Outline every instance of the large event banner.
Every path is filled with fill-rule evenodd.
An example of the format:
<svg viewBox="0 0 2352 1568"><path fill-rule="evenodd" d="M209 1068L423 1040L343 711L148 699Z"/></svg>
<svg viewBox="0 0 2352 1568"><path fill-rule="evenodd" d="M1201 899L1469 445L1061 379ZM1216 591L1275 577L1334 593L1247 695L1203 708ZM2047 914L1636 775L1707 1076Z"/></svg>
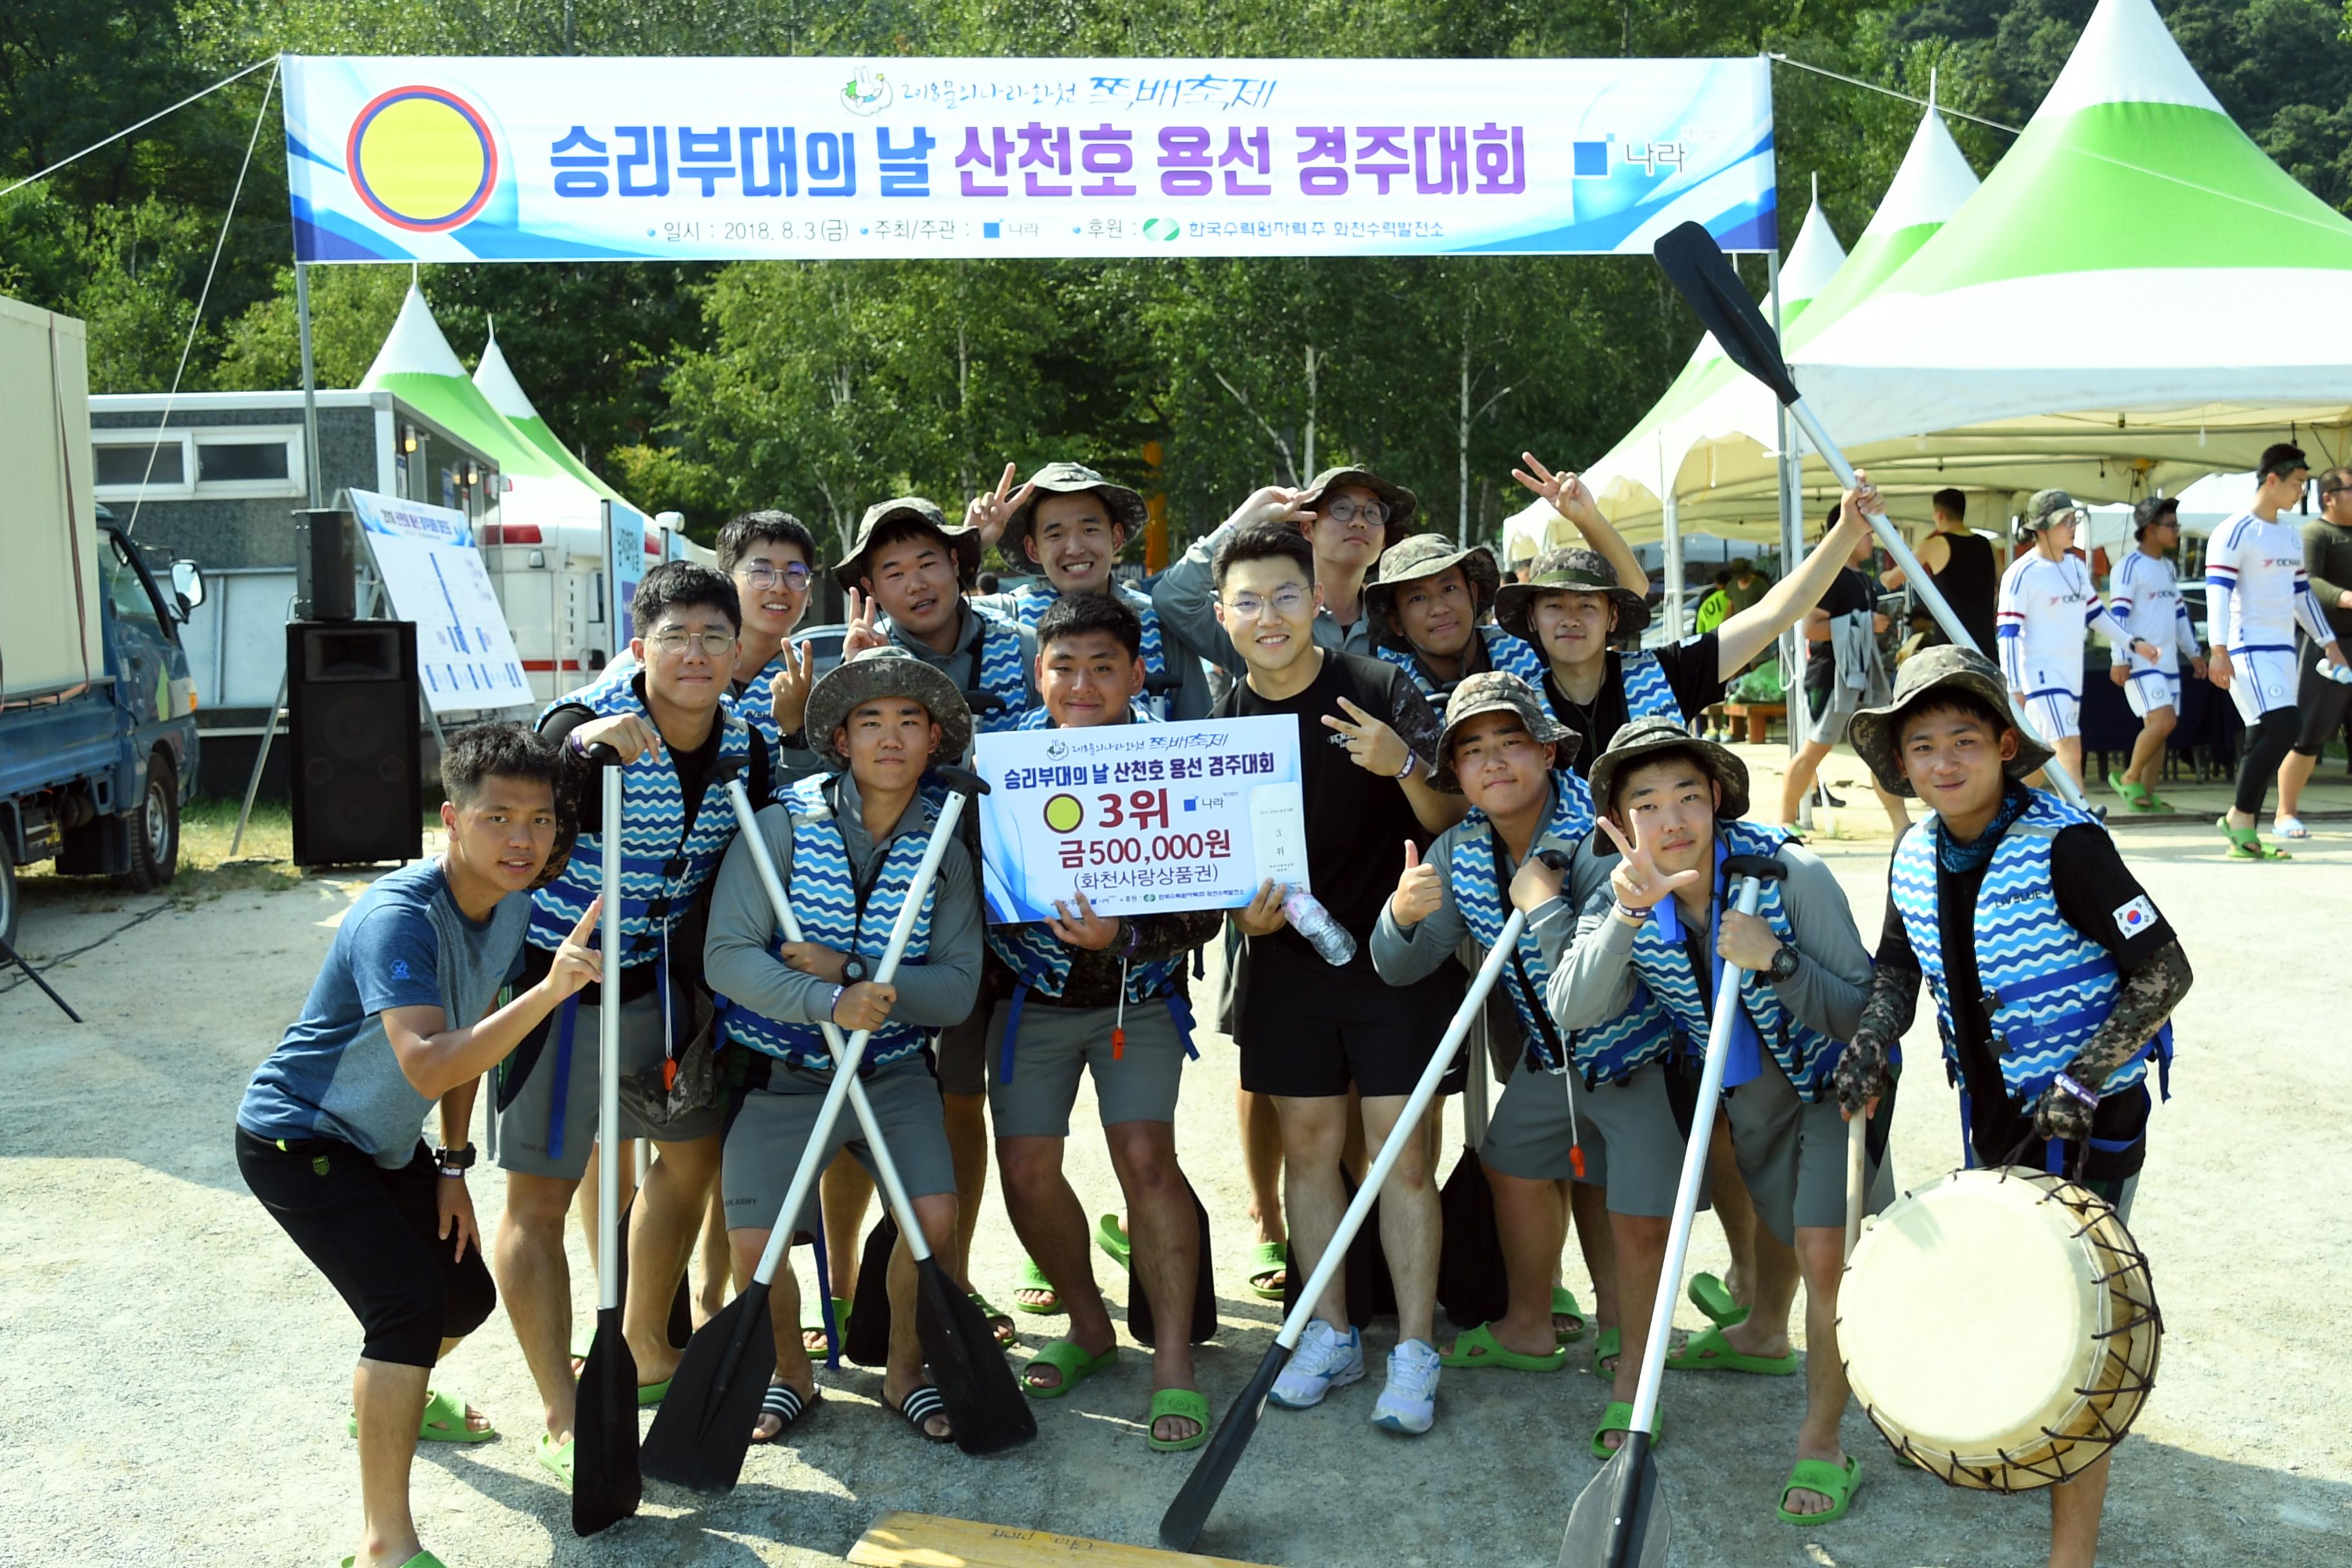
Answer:
<svg viewBox="0 0 2352 1568"><path fill-rule="evenodd" d="M311 262L887 258L1402 255L1489 252L1633 254L1684 220L1702 221L1727 250L1767 250L1777 245L1769 72L1763 58L1670 59L1311 59L465 58L287 57L282 94L297 257Z"/></svg>
<svg viewBox="0 0 2352 1568"><path fill-rule="evenodd" d="M1129 914L1243 907L1268 878L1297 889L1309 886L1297 721L1285 716L1007 731L977 737L973 763L992 789L980 798L985 910L991 924L1052 920L1057 900L1074 907L1080 890L1100 914Z"/></svg>

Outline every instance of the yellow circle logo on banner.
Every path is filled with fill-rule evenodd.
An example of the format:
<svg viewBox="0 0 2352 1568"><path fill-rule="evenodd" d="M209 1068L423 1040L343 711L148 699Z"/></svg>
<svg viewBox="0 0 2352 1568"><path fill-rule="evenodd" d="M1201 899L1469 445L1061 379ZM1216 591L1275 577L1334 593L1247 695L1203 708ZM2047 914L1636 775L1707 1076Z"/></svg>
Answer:
<svg viewBox="0 0 2352 1568"><path fill-rule="evenodd" d="M413 231L443 233L474 219L486 204L498 178L496 142L483 116L468 102L444 89L421 85L394 89L377 97L355 118L346 145L348 173L357 193L374 214L394 226Z"/></svg>
<svg viewBox="0 0 2352 1568"><path fill-rule="evenodd" d="M1049 827L1059 833L1071 833L1082 825L1084 817L1082 803L1075 796L1065 793L1051 797L1045 805L1045 818Z"/></svg>

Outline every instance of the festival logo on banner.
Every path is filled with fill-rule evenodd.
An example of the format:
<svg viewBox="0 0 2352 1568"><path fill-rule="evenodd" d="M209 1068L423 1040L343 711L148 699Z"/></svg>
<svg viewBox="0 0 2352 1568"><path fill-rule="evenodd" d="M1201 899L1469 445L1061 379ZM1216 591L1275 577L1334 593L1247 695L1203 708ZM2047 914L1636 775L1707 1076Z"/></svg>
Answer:
<svg viewBox="0 0 2352 1568"><path fill-rule="evenodd" d="M1641 254L1667 227L1696 218L1731 250L1769 248L1775 240L1769 78L1761 60L940 60L288 58L284 75L289 188L299 258L309 261L736 258L1526 253Z"/></svg>

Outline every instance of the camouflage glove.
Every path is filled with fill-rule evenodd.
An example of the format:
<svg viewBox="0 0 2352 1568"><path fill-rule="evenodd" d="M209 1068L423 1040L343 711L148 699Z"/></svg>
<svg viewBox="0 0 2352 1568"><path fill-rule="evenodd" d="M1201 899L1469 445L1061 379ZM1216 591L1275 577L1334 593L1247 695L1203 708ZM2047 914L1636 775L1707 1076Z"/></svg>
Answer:
<svg viewBox="0 0 2352 1568"><path fill-rule="evenodd" d="M1853 1115L1861 1115L1872 1100L1883 1098L1891 1085L1888 1053L1884 1044L1867 1034L1857 1032L1856 1037L1846 1045L1833 1070L1832 1083L1841 1105Z"/></svg>
<svg viewBox="0 0 2352 1568"><path fill-rule="evenodd" d="M2095 1106L2085 1102L2054 1082L2044 1090L2033 1108L2032 1122L2036 1134L2042 1138L2074 1142L2087 1139L2092 1133Z"/></svg>

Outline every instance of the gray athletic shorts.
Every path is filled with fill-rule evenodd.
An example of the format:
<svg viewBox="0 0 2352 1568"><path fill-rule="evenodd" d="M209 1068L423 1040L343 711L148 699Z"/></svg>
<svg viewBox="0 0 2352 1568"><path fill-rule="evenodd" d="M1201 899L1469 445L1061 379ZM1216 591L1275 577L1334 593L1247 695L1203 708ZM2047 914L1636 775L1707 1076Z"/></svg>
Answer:
<svg viewBox="0 0 2352 1568"><path fill-rule="evenodd" d="M561 1154L551 1153L550 1120L557 1091L561 1011L551 1016L542 1049L509 1105L499 1113L497 1163L506 1172L577 1181L582 1177L599 1131L599 1007L582 1005L575 1011L568 1079L562 1088L565 1108ZM621 1005L620 1064L624 1077L657 1066L664 1057L663 1022L659 990ZM661 1142L690 1142L720 1131L724 1108L716 1104L656 1127L633 1113L626 1095L622 1100L620 1139L650 1138ZM681 1037L689 1037L699 1020L700 1005L684 1004L689 1016L672 1019Z"/></svg>
<svg viewBox="0 0 2352 1568"><path fill-rule="evenodd" d="M1846 1218L1847 1127L1833 1092L1809 1105L1801 1100L1777 1061L1767 1051L1762 1074L1729 1093L1727 1102L1738 1164L1759 1219L1782 1244L1793 1245L1793 1227L1843 1228ZM1896 1195L1890 1151L1871 1167L1867 1180L1866 1213L1876 1214ZM1896 1096L1892 1085L1879 1104L1876 1141L1883 1150Z"/></svg>
<svg viewBox="0 0 2352 1568"><path fill-rule="evenodd" d="M768 1088L749 1089L726 1135L721 1183L727 1227L768 1230L774 1226L833 1077L778 1063L774 1063ZM895 1062L860 1081L909 1198L956 1191L939 1086L919 1056ZM821 1173L845 1146L871 1172L876 1164L854 1110L845 1101L816 1168ZM818 1213L818 1185L814 1182L793 1229L815 1232Z"/></svg>
<svg viewBox="0 0 2352 1568"><path fill-rule="evenodd" d="M1173 1122L1184 1058L1183 1040L1166 999L1129 1005L1125 1011L1125 1047L1120 1058L1113 1060L1113 1032L1118 1010L1112 1006L1076 1009L1042 1005L1034 995L1022 1011L1011 1079L1003 1077L1003 1039L1011 1007L1008 1000L995 1003L985 1039L990 1118L996 1136L1066 1137L1082 1071L1091 1072L1102 1126L1131 1121Z"/></svg>
<svg viewBox="0 0 2352 1568"><path fill-rule="evenodd" d="M989 1025L988 1004L983 1000L967 1019L940 1031L932 1044L938 1087L942 1094L976 1097L987 1092L984 1059Z"/></svg>
<svg viewBox="0 0 2352 1568"><path fill-rule="evenodd" d="M1584 1152L1587 1183L1606 1188L1609 1211L1632 1216L1665 1217L1672 1215L1680 1179L1684 1144L1668 1101L1664 1064L1649 1063L1621 1082L1586 1089L1580 1076L1575 1082L1577 1130ZM1516 1073L1504 1092L1481 1153L1484 1163L1506 1173L1537 1180L1570 1177L1566 1086L1562 1076L1523 1069ZM1698 1207L1709 1206L1709 1190L1703 1181Z"/></svg>
<svg viewBox="0 0 2352 1568"><path fill-rule="evenodd" d="M1891 700L1891 692L1882 681L1867 690L1848 686L1834 684L1826 690L1806 690L1805 697L1812 717L1807 738L1813 742L1833 747L1845 742L1849 726L1856 710L1867 700L1870 705L1880 705Z"/></svg>

